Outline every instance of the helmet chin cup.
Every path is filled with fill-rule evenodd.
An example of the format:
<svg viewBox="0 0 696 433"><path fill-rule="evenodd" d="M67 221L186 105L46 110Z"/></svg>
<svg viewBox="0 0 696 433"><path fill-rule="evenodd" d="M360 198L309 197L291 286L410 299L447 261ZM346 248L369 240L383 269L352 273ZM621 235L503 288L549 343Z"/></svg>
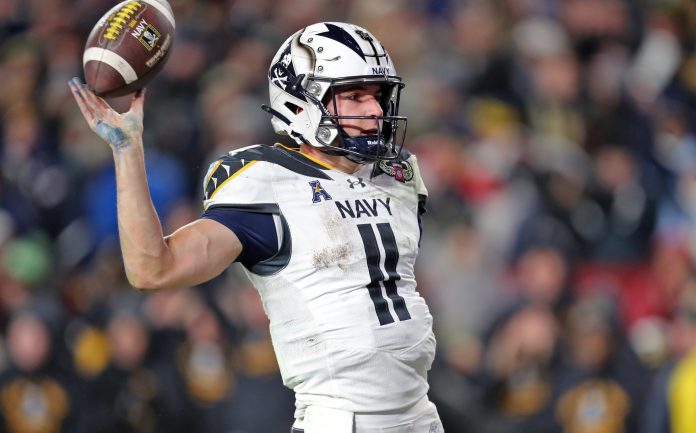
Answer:
<svg viewBox="0 0 696 433"><path fill-rule="evenodd" d="M366 163L384 159L383 157L387 151L384 138L382 135L365 135L361 136L344 138L342 149L351 151L345 155L350 160L357 163Z"/></svg>
<svg viewBox="0 0 696 433"><path fill-rule="evenodd" d="M321 144L320 150L328 154L344 156L354 162L363 164L383 160L392 160L399 157L405 137L407 121L406 117L392 116L387 117L326 115L317 133L317 138ZM351 136L340 126L342 120L348 119L374 120L376 133Z"/></svg>

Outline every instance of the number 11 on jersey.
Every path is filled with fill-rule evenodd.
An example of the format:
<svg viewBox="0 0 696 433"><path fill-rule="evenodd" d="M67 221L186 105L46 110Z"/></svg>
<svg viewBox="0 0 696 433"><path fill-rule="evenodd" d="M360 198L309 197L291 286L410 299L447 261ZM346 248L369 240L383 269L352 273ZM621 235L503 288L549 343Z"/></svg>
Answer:
<svg viewBox="0 0 696 433"><path fill-rule="evenodd" d="M394 323L395 319L390 311L387 299L383 296L380 282L382 282L387 296L392 302L393 308L399 320L403 321L411 319L404 298L397 293L396 281L400 280L400 276L397 272L397 266L399 255L394 233L389 223L378 223L376 226L385 255L384 262L384 268L387 274L385 279L382 270L380 269L381 253L373 226L373 224L358 224L357 226L364 245L370 279L370 283L366 286L373 302L380 325Z"/></svg>

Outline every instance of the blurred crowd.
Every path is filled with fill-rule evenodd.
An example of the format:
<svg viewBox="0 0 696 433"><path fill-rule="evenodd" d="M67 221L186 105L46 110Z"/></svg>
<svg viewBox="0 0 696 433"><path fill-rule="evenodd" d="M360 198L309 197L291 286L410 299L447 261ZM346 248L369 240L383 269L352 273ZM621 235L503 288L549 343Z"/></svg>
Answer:
<svg viewBox="0 0 696 433"><path fill-rule="evenodd" d="M267 98L267 67L280 42L305 24L331 20L353 22L371 30L387 48L406 83L401 109L410 118L406 147L416 153L430 194L418 267L419 291L429 300L440 350L431 374L431 399L437 402L447 433L694 433L696 425L696 209L696 3L687 0L170 0L177 22L177 35L167 67L147 88L145 120L146 157L153 199L167 233L201 215L202 178L210 162L226 151L252 144L279 142L260 106ZM197 433L273 433L290 431L294 396L281 385L260 300L235 266L205 286L145 294L132 290L125 279L118 246L113 165L109 148L90 131L68 92L67 81L82 74L81 56L88 33L113 0L0 0L0 432L17 433ZM109 101L119 110L128 109L128 96Z"/></svg>

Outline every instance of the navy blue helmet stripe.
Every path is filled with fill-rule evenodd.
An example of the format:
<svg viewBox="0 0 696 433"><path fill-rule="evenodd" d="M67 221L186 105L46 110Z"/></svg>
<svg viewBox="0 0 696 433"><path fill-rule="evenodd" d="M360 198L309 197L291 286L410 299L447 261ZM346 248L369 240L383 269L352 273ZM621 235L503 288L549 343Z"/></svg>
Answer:
<svg viewBox="0 0 696 433"><path fill-rule="evenodd" d="M365 54L360 46L356 40L346 31L342 28L330 23L326 23L328 31L316 34L318 35L329 38L337 41L345 45L351 49L355 52L364 60L366 59Z"/></svg>

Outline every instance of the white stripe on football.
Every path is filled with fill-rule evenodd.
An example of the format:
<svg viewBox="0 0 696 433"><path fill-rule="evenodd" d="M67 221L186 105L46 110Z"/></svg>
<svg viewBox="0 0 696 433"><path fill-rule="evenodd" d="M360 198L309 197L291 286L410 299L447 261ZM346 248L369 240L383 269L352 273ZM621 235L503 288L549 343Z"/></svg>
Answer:
<svg viewBox="0 0 696 433"><path fill-rule="evenodd" d="M95 47L91 47L84 52L83 59L83 66L85 65L90 61L97 61L102 62L110 66L120 73L127 85L135 81L138 77L135 71L129 63L123 57L112 51L106 49Z"/></svg>

